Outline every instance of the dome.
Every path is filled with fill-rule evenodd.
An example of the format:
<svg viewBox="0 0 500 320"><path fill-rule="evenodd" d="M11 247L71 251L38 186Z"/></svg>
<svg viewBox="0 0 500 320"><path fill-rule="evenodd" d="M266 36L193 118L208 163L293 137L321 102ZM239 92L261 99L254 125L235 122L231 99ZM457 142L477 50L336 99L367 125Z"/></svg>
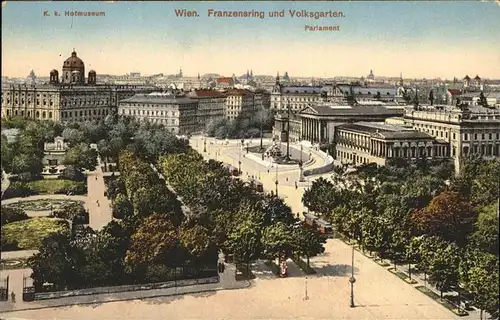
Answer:
<svg viewBox="0 0 500 320"><path fill-rule="evenodd" d="M95 70L91 70L90 69L89 74L96 74L96 71Z"/></svg>
<svg viewBox="0 0 500 320"><path fill-rule="evenodd" d="M50 74L58 74L58 71L55 69L54 69L50 71Z"/></svg>
<svg viewBox="0 0 500 320"><path fill-rule="evenodd" d="M63 65L63 69L77 69L84 68L84 63L78 56L77 58L77 53L74 51L73 51L70 57L64 61Z"/></svg>

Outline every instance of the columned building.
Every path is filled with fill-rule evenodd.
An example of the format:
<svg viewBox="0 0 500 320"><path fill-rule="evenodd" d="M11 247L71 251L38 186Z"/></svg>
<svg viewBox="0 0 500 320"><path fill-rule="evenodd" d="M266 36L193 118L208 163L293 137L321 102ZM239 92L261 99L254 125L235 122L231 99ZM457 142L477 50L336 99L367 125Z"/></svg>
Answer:
<svg viewBox="0 0 500 320"><path fill-rule="evenodd" d="M356 105L352 106L344 105L338 105L327 103L317 103L302 110L299 114L301 120L301 126L302 140L307 140L313 143L326 144L330 144L334 142L335 132L336 127L342 124L362 121L371 122L381 122L390 117L402 116L405 113L403 108L396 106L364 105Z"/></svg>
<svg viewBox="0 0 500 320"><path fill-rule="evenodd" d="M421 132L419 132L407 127L390 125L384 123L370 122L356 122L356 123L340 125L337 129L335 135L336 147L334 157L342 163L355 165L373 163L384 166L389 159L401 158L406 160L425 159L444 158L448 156L448 146L435 140L431 135Z"/></svg>
<svg viewBox="0 0 500 320"><path fill-rule="evenodd" d="M49 83L44 84L2 85L1 102L1 117L22 117L39 120L66 121L88 121L104 119L107 115L116 113L118 101L132 96L137 93L149 93L155 91L154 86L102 85L97 85L97 73L91 69L86 80L84 63L74 50L70 57L63 62L61 78L55 69L50 72Z"/></svg>

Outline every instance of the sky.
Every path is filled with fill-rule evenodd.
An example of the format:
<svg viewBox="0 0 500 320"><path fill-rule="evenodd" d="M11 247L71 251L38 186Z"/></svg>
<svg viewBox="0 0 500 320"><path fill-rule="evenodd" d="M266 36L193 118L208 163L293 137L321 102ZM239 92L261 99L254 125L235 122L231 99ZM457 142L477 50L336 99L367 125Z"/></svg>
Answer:
<svg viewBox="0 0 500 320"><path fill-rule="evenodd" d="M256 75L273 75L287 71L290 76L302 77L367 76L372 69L376 76L399 76L401 72L405 78L448 78L479 75L483 78L500 78L500 5L494 2L411 2L309 2L256 1L252 2L80 2L76 1L46 2L8 2L2 2L2 76L26 77L32 69L39 76L47 76L52 68L61 71L63 61L75 50L85 63L86 70L94 69L99 74L126 74L132 72L140 72L145 75L161 73L170 74L177 73L181 67L185 76L194 76L198 74L215 73L227 76L244 74L249 68ZM264 11L266 18L208 18L208 9L223 11ZM327 11L342 12L345 17L319 19L291 17L288 10ZM104 12L106 16L92 17L77 17L65 16L65 11L91 11ZM339 31L304 31L306 26L338 26ZM199 16L190 18L176 16L175 9L195 10ZM268 12L285 10L285 17L270 18Z"/></svg>

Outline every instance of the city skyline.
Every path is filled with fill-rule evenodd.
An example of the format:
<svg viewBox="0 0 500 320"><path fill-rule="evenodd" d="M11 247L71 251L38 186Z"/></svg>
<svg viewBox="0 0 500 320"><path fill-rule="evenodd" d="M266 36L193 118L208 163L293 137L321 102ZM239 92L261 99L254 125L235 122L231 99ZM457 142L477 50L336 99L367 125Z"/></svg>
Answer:
<svg viewBox="0 0 500 320"><path fill-rule="evenodd" d="M25 77L33 69L38 76L47 76L51 69L58 69L74 48L86 64L86 70L94 69L99 74L123 75L132 72L139 72L144 75L177 73L181 67L186 75L217 73L225 76L240 75L250 68L255 75L273 75L287 71L293 77L312 77L327 78L336 76L357 77L366 76L372 68L376 76L397 77L402 73L404 78L450 79L478 75L484 78L498 78L500 74L500 38L500 27L495 23L500 17L497 4L490 2L431 3L427 2L380 3L338 2L254 2L246 3L224 2L113 3L37 2L9 3L3 3L2 18L3 51L2 56L2 76ZM286 10L333 11L344 13L345 18L312 19L293 18L288 15L283 18L215 18L207 16L208 9L234 11L255 10L265 12ZM51 15L55 11L91 11L106 12L104 17L43 16L47 10ZM303 30L305 24L318 25L340 25L340 32L307 32ZM180 18L175 15L175 9L195 10L200 13L198 18Z"/></svg>

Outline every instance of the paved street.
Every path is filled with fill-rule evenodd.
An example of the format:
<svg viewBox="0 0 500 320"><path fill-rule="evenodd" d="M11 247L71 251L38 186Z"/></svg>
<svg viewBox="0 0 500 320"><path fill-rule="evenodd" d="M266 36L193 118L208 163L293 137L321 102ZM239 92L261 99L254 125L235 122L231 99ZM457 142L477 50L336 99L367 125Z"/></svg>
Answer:
<svg viewBox="0 0 500 320"><path fill-rule="evenodd" d="M40 310L21 311L5 314L3 318L45 319L117 319L117 309L121 319L420 319L458 319L455 315L439 304L358 252L355 252L354 272L356 279L354 286L355 308L349 308L349 284L348 280L351 275L351 247L336 239L329 239L326 245L326 253L311 259L311 265L319 274L306 277L299 268L289 260L289 278L278 279L261 261L253 265L253 270L257 277L250 288L170 297L135 299L134 293L126 293L125 296L136 300L108 302L104 299L95 298L96 304L48 308ZM295 188L293 179L298 177L298 168L294 170L278 170L278 192L292 208L293 212L301 212L305 210L301 202L304 187ZM274 190L276 173L271 171L264 170L248 159L242 159L242 172L256 172L267 190ZM230 163L235 159L234 146L221 147L217 160ZM215 151L210 155L215 159ZM318 164L323 159L317 158Z"/></svg>
<svg viewBox="0 0 500 320"><path fill-rule="evenodd" d="M359 253L355 252L355 276L357 280L354 286L355 308L349 308L349 284L351 256L351 248L339 240L329 240L327 244L327 254L311 259L312 266L318 271L318 275L306 276L290 265L290 277L281 279L273 275L260 264L254 267L256 278L250 288L237 290L210 292L171 297L148 298L139 300L122 301L36 310L15 312L4 314L2 318L35 319L86 319L131 319L219 319L333 319L458 319L454 314Z"/></svg>

